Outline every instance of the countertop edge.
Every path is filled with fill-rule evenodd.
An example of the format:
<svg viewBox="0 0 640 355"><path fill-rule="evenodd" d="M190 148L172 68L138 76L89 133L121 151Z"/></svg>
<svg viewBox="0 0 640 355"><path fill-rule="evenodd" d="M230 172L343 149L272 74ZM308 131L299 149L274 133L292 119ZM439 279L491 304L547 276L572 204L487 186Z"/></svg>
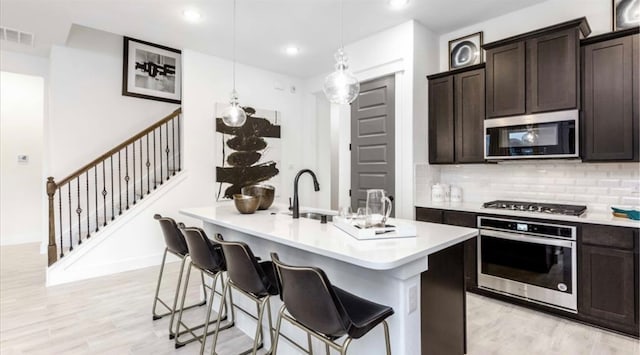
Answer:
<svg viewBox="0 0 640 355"><path fill-rule="evenodd" d="M448 202L440 203L434 203L418 201L413 204L418 208L428 208L478 213L495 215L544 219L577 223L595 224L640 229L640 221L636 221L629 219L625 219L617 217L609 216L605 213L596 213L594 214L603 217L593 218L594 212L588 212L584 215L579 217L562 215L545 214L525 212L483 208L481 203L452 203Z"/></svg>

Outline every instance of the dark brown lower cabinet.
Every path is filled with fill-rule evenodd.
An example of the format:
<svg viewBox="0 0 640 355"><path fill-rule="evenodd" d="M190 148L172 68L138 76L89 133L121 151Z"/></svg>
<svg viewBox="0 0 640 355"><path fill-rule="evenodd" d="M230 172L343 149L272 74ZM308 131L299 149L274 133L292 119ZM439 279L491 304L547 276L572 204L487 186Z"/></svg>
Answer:
<svg viewBox="0 0 640 355"><path fill-rule="evenodd" d="M416 208L416 220L425 222L440 223L464 227L473 228L477 228L477 214L468 212L446 210L427 208ZM464 269L466 285L467 290L473 289L477 288L477 236L464 242Z"/></svg>
<svg viewBox="0 0 640 355"><path fill-rule="evenodd" d="M638 335L638 299L640 295L638 289L638 253L633 241L637 239L637 231L627 228L621 228L597 226L583 226L583 243L580 248L578 273L579 297L579 316L592 323L611 329ZM592 230L600 231L601 239L597 241L598 245L585 243L594 241ZM630 248L620 248L627 245L619 243L620 238L626 231ZM602 241L616 241L608 246ZM587 235L591 236L588 240L584 238Z"/></svg>

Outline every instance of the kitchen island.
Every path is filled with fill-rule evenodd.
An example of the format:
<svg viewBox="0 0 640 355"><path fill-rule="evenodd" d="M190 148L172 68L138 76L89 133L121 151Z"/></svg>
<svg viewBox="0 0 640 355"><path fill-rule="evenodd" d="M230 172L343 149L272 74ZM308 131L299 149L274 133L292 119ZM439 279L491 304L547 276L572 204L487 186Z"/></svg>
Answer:
<svg viewBox="0 0 640 355"><path fill-rule="evenodd" d="M333 284L359 296L393 307L395 314L388 319L390 330L392 352L399 355L424 354L464 354L466 345L466 334L463 242L477 235L476 229L404 220L400 222L415 224L417 237L368 240L357 240L330 223L322 224L317 220L303 218L295 219L288 215L286 207L278 206L249 215L241 215L231 202L222 202L211 206L181 209L182 214L201 220L206 233L211 237L216 233L222 234L225 239L243 241L249 245L257 256L268 260L270 252L277 252L284 263L321 267L325 271ZM364 337L353 342L349 349L350 354L383 354L384 341L381 327L373 330ZM236 324L246 333L252 335L256 325L249 318L239 317ZM307 336L283 325L283 332L304 344ZM297 354L296 349L281 339L278 353ZM274 298L272 305L275 313L281 303ZM315 343L314 350L320 351L325 348ZM241 301L239 297L234 297L234 301ZM267 337L265 346L270 345Z"/></svg>

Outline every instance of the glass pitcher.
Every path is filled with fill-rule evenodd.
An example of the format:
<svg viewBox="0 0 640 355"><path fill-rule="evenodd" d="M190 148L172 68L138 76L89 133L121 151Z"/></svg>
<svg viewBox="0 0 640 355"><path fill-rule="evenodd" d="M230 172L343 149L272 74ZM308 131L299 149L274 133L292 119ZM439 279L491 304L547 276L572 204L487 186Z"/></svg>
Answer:
<svg viewBox="0 0 640 355"><path fill-rule="evenodd" d="M372 227L384 227L387 219L389 218L392 208L392 204L390 199L385 196L385 190L381 189L369 189L365 191L367 196L366 203L366 207L370 215L369 219Z"/></svg>

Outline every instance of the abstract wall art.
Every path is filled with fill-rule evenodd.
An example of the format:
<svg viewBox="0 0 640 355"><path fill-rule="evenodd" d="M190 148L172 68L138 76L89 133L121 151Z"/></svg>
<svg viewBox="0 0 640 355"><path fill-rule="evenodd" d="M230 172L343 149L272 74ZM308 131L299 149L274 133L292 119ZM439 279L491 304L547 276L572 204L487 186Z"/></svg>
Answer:
<svg viewBox="0 0 640 355"><path fill-rule="evenodd" d="M247 106L243 107L247 115L247 122L242 127L229 127L222 122L221 113L229 103L216 103L216 140L215 144L216 154L216 200L231 199L234 194L239 194L244 186L259 183L266 183L275 187L277 197L281 184L280 180L281 150L281 118L278 111L256 109Z"/></svg>
<svg viewBox="0 0 640 355"><path fill-rule="evenodd" d="M448 49L449 55L449 69L451 70L482 63L483 59L483 51L481 47L483 43L483 31L449 41Z"/></svg>
<svg viewBox="0 0 640 355"><path fill-rule="evenodd" d="M122 95L181 104L181 51L179 50L131 38L124 37Z"/></svg>
<svg viewBox="0 0 640 355"><path fill-rule="evenodd" d="M614 31L640 26L640 0L612 0L613 18L612 22Z"/></svg>

